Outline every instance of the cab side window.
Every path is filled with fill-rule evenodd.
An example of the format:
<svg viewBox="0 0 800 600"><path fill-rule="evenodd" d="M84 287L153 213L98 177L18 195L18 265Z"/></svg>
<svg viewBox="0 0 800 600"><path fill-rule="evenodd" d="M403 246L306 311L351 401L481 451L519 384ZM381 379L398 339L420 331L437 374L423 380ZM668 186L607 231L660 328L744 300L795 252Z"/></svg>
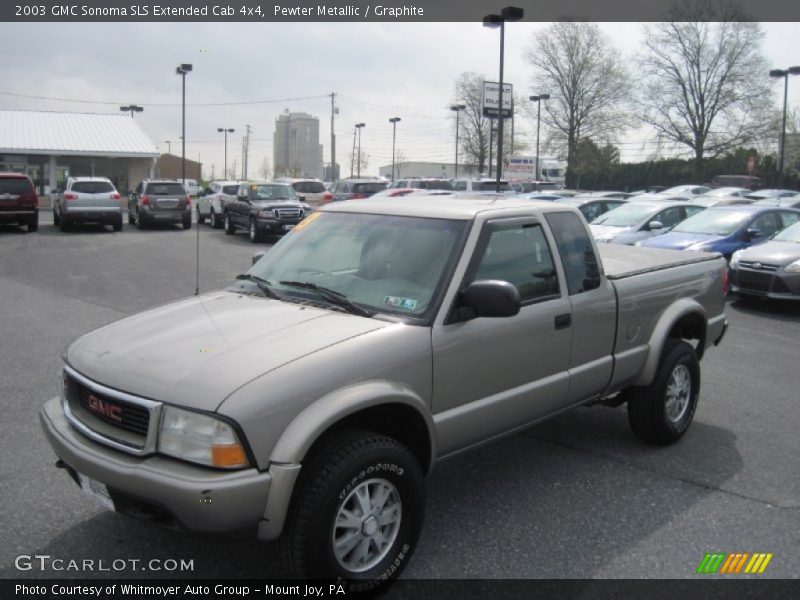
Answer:
<svg viewBox="0 0 800 600"><path fill-rule="evenodd" d="M601 282L599 263L585 226L576 214L566 213L552 213L546 214L546 219L553 233L565 272L569 294L573 295L589 291L598 288Z"/></svg>
<svg viewBox="0 0 800 600"><path fill-rule="evenodd" d="M525 224L510 226L492 226L482 250L480 258L471 281L484 280L500 280L509 282L517 288L523 303L546 299L559 294L559 286L552 255L540 225L536 224Z"/></svg>

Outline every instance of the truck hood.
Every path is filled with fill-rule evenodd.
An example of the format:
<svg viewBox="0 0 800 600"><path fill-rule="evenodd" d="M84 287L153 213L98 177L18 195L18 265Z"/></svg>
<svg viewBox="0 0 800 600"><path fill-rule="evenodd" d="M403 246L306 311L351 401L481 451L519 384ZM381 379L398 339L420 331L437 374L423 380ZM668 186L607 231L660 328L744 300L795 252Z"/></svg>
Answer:
<svg viewBox="0 0 800 600"><path fill-rule="evenodd" d="M338 312L226 291L221 291L168 304L121 320L82 336L68 348L66 358L69 365L87 377L104 385L139 396L202 410L216 410L228 395L253 379L320 350L365 333L388 326L387 322Z"/></svg>
<svg viewBox="0 0 800 600"><path fill-rule="evenodd" d="M710 245L725 239L725 237L708 234L673 232L669 232L642 242L642 245L668 249L683 250L695 244L700 243Z"/></svg>

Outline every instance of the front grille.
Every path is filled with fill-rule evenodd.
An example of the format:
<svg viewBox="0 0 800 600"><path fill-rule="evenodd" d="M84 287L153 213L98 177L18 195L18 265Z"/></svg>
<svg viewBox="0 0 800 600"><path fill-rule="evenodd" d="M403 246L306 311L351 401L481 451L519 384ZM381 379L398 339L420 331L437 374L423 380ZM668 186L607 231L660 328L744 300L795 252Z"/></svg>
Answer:
<svg viewBox="0 0 800 600"><path fill-rule="evenodd" d="M302 214L302 209L298 208L277 208L273 209L274 216L278 219L297 219L301 218Z"/></svg>
<svg viewBox="0 0 800 600"><path fill-rule="evenodd" d="M738 287L743 289L764 292L769 291L773 277L770 273L766 273L751 271L744 271L740 269L737 273L737 277Z"/></svg>
<svg viewBox="0 0 800 600"><path fill-rule="evenodd" d="M76 382L79 401L81 406L97 418L112 425L143 436L147 435L149 424L150 414L147 409L137 406L94 392L88 388Z"/></svg>
<svg viewBox="0 0 800 600"><path fill-rule="evenodd" d="M773 272L778 270L779 266L778 265L759 263L761 262L747 261L739 261L739 266L748 269L765 271L769 272Z"/></svg>
<svg viewBox="0 0 800 600"><path fill-rule="evenodd" d="M788 294L792 293L790 289L782 279L778 277L776 277L773 284L773 293Z"/></svg>

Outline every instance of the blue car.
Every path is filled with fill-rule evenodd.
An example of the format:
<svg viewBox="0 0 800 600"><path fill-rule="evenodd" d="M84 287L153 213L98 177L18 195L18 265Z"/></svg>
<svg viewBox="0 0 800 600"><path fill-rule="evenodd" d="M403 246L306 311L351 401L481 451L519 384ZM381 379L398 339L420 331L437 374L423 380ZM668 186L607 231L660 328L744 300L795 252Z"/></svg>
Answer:
<svg viewBox="0 0 800 600"><path fill-rule="evenodd" d="M729 260L732 254L736 251L767 240L776 233L800 220L800 210L750 205L728 205L709 208L686 219L666 234L638 242L636 246L642 246L681 250L685 249L708 252L719 252Z"/></svg>

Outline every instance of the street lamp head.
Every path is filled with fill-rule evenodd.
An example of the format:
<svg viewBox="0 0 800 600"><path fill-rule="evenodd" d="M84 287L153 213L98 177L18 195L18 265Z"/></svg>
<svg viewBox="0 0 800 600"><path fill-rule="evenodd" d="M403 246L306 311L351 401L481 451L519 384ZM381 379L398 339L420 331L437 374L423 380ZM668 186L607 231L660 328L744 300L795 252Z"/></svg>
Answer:
<svg viewBox="0 0 800 600"><path fill-rule="evenodd" d="M181 70L187 73L192 71L193 67L193 65L191 64L181 64L180 66Z"/></svg>
<svg viewBox="0 0 800 600"><path fill-rule="evenodd" d="M365 127L365 123L361 122L363 123L358 123L354 126L357 128L360 128Z"/></svg>
<svg viewBox="0 0 800 600"><path fill-rule="evenodd" d="M501 12L501 16L504 21L518 21L522 19L525 11L521 8L509 6L502 9Z"/></svg>
<svg viewBox="0 0 800 600"><path fill-rule="evenodd" d="M451 111L459 111L467 109L465 104L459 104L457 105L451 105L450 108Z"/></svg>
<svg viewBox="0 0 800 600"><path fill-rule="evenodd" d="M223 132L225 130L222 128L217 128L218 133L219 132Z"/></svg>
<svg viewBox="0 0 800 600"><path fill-rule="evenodd" d="M393 123L397 123L397 122L401 121L401 118L399 117L394 117L389 119L389 122Z"/></svg>
<svg viewBox="0 0 800 600"><path fill-rule="evenodd" d="M779 78L786 77L787 75L787 71L779 69L774 69L769 71L769 76L775 78Z"/></svg>
<svg viewBox="0 0 800 600"><path fill-rule="evenodd" d="M793 66L788 69L788 73L792 75L799 75L800 73L800 66Z"/></svg>
<svg viewBox="0 0 800 600"><path fill-rule="evenodd" d="M550 95L548 94L540 94L539 97L540 100L545 100L545 101L550 99Z"/></svg>
<svg viewBox="0 0 800 600"><path fill-rule="evenodd" d="M495 28L500 27L503 21L503 16L495 14L491 14L483 17L483 27Z"/></svg>

